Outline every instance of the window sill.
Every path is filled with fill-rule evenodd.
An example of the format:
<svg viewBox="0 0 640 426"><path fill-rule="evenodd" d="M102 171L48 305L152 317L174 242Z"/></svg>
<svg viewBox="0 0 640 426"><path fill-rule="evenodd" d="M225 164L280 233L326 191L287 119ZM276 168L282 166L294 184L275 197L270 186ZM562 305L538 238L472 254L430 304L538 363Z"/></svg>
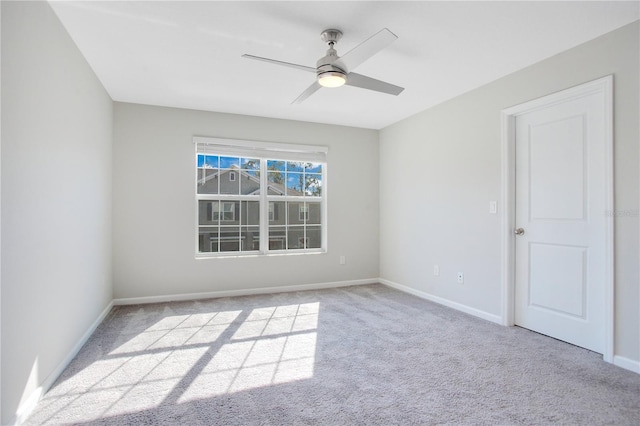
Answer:
<svg viewBox="0 0 640 426"><path fill-rule="evenodd" d="M246 254L242 254L235 252L224 253L204 254L199 253L195 255L195 260L220 259L227 259L231 258L235 259L242 258L242 259L249 258L261 258L291 256L297 256L327 254L327 251L323 249L315 249L313 250L307 250L279 252L275 251L266 253L256 252L247 252Z"/></svg>

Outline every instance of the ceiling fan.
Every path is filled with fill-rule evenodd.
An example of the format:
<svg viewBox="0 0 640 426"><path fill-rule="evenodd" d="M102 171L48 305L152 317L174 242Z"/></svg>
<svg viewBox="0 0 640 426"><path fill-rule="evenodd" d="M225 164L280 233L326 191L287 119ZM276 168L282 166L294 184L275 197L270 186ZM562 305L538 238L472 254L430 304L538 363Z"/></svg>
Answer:
<svg viewBox="0 0 640 426"><path fill-rule="evenodd" d="M334 46L342 37L342 32L336 29L327 29L321 33L321 39L329 45L326 55L318 60L315 68L247 54L241 55L243 57L312 72L316 74L316 80L300 95L292 103L299 104L322 87L336 88L344 84L393 95L400 95L404 88L359 74L350 71L395 41L398 37L386 28L384 28L341 57L337 53Z"/></svg>

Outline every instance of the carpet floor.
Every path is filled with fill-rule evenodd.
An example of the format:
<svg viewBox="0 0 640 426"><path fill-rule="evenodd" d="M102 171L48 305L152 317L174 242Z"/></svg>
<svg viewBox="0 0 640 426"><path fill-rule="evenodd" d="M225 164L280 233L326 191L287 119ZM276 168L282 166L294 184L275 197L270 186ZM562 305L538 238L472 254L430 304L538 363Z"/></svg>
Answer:
<svg viewBox="0 0 640 426"><path fill-rule="evenodd" d="M373 425L500 424L640 425L640 375L603 362L601 355L516 327L503 327L380 285L368 285L335 289L143 305L115 307L28 418L26 424L191 425Z"/></svg>

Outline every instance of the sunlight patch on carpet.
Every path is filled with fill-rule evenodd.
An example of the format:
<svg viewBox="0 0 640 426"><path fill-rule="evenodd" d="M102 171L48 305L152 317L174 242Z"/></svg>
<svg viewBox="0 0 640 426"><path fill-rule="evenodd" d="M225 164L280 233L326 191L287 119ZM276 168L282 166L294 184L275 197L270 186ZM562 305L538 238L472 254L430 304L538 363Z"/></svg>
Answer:
<svg viewBox="0 0 640 426"><path fill-rule="evenodd" d="M105 417L118 416L153 409L172 400L178 403L267 386L313 378L317 336L319 302L255 308L250 311L235 310L189 314L178 314L169 307L165 307L160 317L151 320L143 310L130 315L126 324L113 333L112 349L105 351L101 358L89 364L61 383L46 396L44 401L53 413L49 420L55 422L58 413L64 411L66 418L81 423Z"/></svg>
<svg viewBox="0 0 640 426"><path fill-rule="evenodd" d="M252 311L238 328L229 342L221 347L178 400L179 403L230 393L312 378L314 373L319 303L259 308Z"/></svg>
<svg viewBox="0 0 640 426"><path fill-rule="evenodd" d="M157 349L164 348L172 350L179 346L188 343L203 343L215 341L233 321L237 318L241 311L228 311L189 315L173 315L165 317L147 328L144 331L121 336L123 342L117 348L110 352L110 355L124 355L151 349Z"/></svg>

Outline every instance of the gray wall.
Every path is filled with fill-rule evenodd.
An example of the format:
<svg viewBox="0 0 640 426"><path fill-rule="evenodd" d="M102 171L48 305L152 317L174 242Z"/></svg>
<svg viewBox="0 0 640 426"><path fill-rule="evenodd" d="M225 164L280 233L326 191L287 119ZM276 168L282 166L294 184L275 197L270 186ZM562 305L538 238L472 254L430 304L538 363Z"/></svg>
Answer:
<svg viewBox="0 0 640 426"><path fill-rule="evenodd" d="M114 113L114 221L113 232L114 254L114 298L145 297L189 293L209 292L370 279L378 277L378 131L209 112L116 103ZM196 228L194 135L300 144L324 145L329 147L326 185L328 200L328 253L269 257L195 259ZM346 265L338 265L341 254L347 257ZM146 214L151 207L153 214Z"/></svg>
<svg viewBox="0 0 640 426"><path fill-rule="evenodd" d="M615 354L636 362L640 361L639 274L639 228L638 223L639 187L639 98L639 24L632 24L437 106L383 129L380 134L380 250L381 278L490 315L500 315L501 293L500 215L489 215L489 200L501 200L501 154L500 111L505 108L610 74L614 75L615 95L615 209L632 214L615 218L615 294ZM456 271L465 271L465 284L456 284ZM433 264L440 264L440 277L433 276ZM393 182L405 182L400 187Z"/></svg>
<svg viewBox="0 0 640 426"><path fill-rule="evenodd" d="M2 258L2 402L2 424L7 424L14 416L18 408L46 382L112 299L111 276L111 161L112 101L46 2L8 2L2 1L2 151L1 178Z"/></svg>

